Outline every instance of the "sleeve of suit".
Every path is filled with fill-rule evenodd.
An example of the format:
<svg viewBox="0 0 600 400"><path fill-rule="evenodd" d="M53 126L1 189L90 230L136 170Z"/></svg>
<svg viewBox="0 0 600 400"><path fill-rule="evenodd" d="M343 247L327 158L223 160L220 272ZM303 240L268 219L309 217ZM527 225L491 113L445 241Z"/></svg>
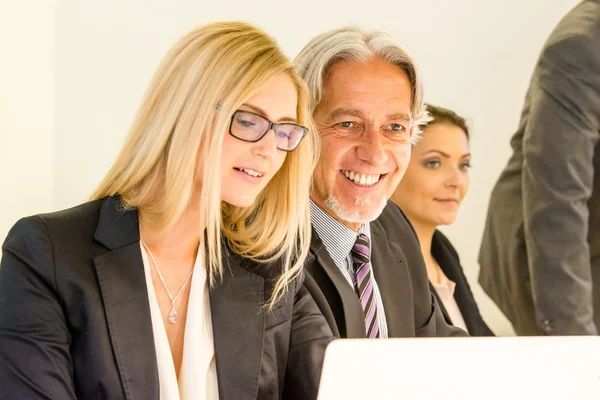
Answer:
<svg viewBox="0 0 600 400"><path fill-rule="evenodd" d="M71 362L69 349L71 340L62 308L56 293L56 287L52 245L43 221L35 216L18 222L12 229L4 244L0 272L0 399L6 400L11 399L76 399L73 382Z"/></svg>
<svg viewBox="0 0 600 400"><path fill-rule="evenodd" d="M429 281L425 280L423 285L419 284L420 290L424 296L418 295L418 298L422 304L414 309L416 313L415 317L415 337L464 337L469 336L467 332L448 323L443 314L441 307L431 289ZM413 289L417 290L416 285Z"/></svg>
<svg viewBox="0 0 600 400"><path fill-rule="evenodd" d="M465 337L470 335L466 332L460 328L454 326L447 323L444 317L439 304L436 297L432 294L431 298L432 304L432 317L435 321L436 333L436 337Z"/></svg>
<svg viewBox="0 0 600 400"><path fill-rule="evenodd" d="M592 193L594 172L593 167L594 149L599 139L600 123L600 56L597 47L590 39L575 36L556 43L544 50L532 81L530 115L529 123L525 130L523 141L524 160L522 181L523 199L524 229L532 291L536 312L536 322L541 332L547 334L596 334L597 330L593 322L592 285L589 248L587 243L589 213L587 203Z"/></svg>
<svg viewBox="0 0 600 400"><path fill-rule="evenodd" d="M316 399L317 395L323 361L325 350L328 344L333 340L333 336L327 323L311 295L303 284L304 277L298 283L297 290L294 300L292 326L287 367L283 390L283 398L287 400L294 399Z"/></svg>

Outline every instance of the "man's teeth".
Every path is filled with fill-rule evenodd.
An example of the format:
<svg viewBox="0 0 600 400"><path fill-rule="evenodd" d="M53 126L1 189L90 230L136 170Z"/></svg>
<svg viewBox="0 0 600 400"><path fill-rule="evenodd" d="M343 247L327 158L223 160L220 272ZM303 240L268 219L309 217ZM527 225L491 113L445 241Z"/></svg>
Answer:
<svg viewBox="0 0 600 400"><path fill-rule="evenodd" d="M240 168L237 170L239 170L245 173L254 177L262 177L262 174L259 173L253 170Z"/></svg>
<svg viewBox="0 0 600 400"><path fill-rule="evenodd" d="M382 175L370 175L359 173L353 171L343 170L343 174L350 180L359 185L364 186L371 186L378 182L381 176Z"/></svg>

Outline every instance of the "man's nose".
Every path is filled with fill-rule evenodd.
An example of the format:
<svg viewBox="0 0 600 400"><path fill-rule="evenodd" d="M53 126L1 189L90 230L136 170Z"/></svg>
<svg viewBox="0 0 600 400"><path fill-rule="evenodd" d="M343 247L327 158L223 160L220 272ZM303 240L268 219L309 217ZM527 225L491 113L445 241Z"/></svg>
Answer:
<svg viewBox="0 0 600 400"><path fill-rule="evenodd" d="M379 130L373 127L369 127L360 137L357 152L358 157L362 160L373 165L380 165L386 162L388 157L385 141L386 140Z"/></svg>

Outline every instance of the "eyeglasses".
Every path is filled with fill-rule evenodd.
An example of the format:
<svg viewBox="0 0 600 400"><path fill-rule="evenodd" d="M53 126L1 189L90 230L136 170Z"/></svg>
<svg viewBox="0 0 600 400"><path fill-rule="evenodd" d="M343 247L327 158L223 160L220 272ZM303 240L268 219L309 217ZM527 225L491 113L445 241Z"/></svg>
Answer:
<svg viewBox="0 0 600 400"><path fill-rule="evenodd" d="M295 150L301 141L308 133L308 129L297 124L291 123L273 123L261 115L248 111L238 110L233 113L229 129L229 133L236 138L246 142L258 142L271 130L275 131L276 145L277 149L288 152Z"/></svg>

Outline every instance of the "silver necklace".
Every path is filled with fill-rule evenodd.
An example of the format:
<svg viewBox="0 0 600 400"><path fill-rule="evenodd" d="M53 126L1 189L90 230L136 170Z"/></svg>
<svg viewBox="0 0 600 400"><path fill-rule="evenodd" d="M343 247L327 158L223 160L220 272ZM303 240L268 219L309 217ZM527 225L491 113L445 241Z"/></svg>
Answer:
<svg viewBox="0 0 600 400"><path fill-rule="evenodd" d="M188 283L193 273L194 269L193 267L187 278L175 296L173 297L170 292L165 282L161 272L158 266L152 253L144 241L140 237L140 241L145 249L149 254L153 264L164 287L171 302L172 307L170 312L168 316L168 321L174 325L177 321L178 314L175 308L175 303L177 299L184 289Z"/></svg>

